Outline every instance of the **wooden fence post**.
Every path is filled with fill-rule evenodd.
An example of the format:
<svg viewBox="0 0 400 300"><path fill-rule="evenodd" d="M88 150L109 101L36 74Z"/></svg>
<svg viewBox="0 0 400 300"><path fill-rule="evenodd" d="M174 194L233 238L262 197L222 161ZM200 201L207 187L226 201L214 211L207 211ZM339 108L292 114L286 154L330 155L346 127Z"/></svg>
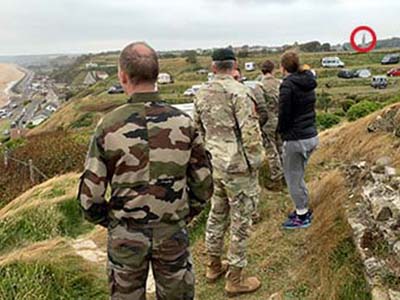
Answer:
<svg viewBox="0 0 400 300"><path fill-rule="evenodd" d="M5 168L8 168L8 156L9 154L7 148L4 153L4 162Z"/></svg>
<svg viewBox="0 0 400 300"><path fill-rule="evenodd" d="M32 159L29 159L28 164L29 162L29 169L30 175L30 179L33 184L35 183L34 174L34 168Z"/></svg>

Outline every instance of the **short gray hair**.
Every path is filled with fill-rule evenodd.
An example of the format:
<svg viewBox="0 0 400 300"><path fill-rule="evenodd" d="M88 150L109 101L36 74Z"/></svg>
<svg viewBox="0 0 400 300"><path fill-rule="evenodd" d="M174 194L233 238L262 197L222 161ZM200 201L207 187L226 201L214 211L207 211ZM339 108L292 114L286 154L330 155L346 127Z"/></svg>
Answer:
<svg viewBox="0 0 400 300"><path fill-rule="evenodd" d="M145 42L136 42L128 45L123 49L120 55L119 61L120 69L126 72L132 82L136 83L147 82L156 83L159 72L159 66L158 57L156 51L152 48ZM138 48L142 46L145 50L140 51Z"/></svg>
<svg viewBox="0 0 400 300"><path fill-rule="evenodd" d="M213 61L214 66L215 66L218 71L226 71L233 70L235 64L235 60L225 60L223 61Z"/></svg>

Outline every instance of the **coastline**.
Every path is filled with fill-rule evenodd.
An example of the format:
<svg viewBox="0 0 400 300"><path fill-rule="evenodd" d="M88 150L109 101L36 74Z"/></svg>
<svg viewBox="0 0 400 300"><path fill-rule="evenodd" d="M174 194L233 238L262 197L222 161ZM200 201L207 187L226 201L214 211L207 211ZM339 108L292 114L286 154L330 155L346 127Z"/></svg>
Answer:
<svg viewBox="0 0 400 300"><path fill-rule="evenodd" d="M9 99L13 94L12 90L26 75L19 66L12 64L0 64L0 71L1 75L0 80L0 109L9 104Z"/></svg>

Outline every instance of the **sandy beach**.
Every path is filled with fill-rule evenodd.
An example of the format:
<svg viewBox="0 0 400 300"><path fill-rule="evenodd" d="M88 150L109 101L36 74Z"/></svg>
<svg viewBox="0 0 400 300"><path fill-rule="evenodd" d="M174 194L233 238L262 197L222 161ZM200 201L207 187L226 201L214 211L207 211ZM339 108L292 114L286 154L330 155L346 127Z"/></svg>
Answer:
<svg viewBox="0 0 400 300"><path fill-rule="evenodd" d="M0 107L2 107L7 104L8 100L8 95L10 92L10 90L14 84L24 77L24 73L19 70L18 69L16 65L8 64L0 64Z"/></svg>

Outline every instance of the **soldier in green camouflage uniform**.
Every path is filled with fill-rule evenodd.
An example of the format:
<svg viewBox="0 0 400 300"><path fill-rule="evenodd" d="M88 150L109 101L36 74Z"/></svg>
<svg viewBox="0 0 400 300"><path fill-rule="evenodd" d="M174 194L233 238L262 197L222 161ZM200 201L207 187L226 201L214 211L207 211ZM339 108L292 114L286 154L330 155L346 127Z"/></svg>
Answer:
<svg viewBox="0 0 400 300"><path fill-rule="evenodd" d="M246 251L251 225L251 217L256 205L259 194L258 182L256 174L263 159L263 150L260 126L254 103L255 99L250 89L236 81L231 74L237 66L235 57L231 49L217 49L213 55L213 69L216 74L215 79L200 89L195 98L195 122L204 136L206 148L211 152L212 158L215 192L212 198L212 205L206 228L206 245L209 258L206 277L210 281L214 281L227 270L221 262L224 240L224 236L230 225L230 244L228 254L229 269L225 289L230 295L254 291L260 287L259 279L253 277L248 278L241 276L242 269L247 265Z"/></svg>
<svg viewBox="0 0 400 300"><path fill-rule="evenodd" d="M266 96L267 101L268 121L262 129L264 136L264 145L266 149L269 165L271 177L271 182L279 184L283 181L282 154L282 144L279 137L276 132L278 121L279 88L281 81L274 77L273 73L275 67L273 62L266 60L262 66L263 76L261 80Z"/></svg>
<svg viewBox="0 0 400 300"><path fill-rule="evenodd" d="M91 143L83 174L81 178L78 198L87 220L108 228L109 279L111 300L145 300L146 282L150 264L153 270L156 283L156 295L158 300L194 300L194 277L192 260L189 250L189 241L185 223L202 210L213 191L212 171L209 159L201 138L190 117L181 111L163 102L154 90L158 72L158 60L155 51L143 43L135 43L126 47L121 54L119 77L124 90L130 97L127 103L104 116L97 127ZM108 185L111 187L111 199L107 201L105 196Z"/></svg>

